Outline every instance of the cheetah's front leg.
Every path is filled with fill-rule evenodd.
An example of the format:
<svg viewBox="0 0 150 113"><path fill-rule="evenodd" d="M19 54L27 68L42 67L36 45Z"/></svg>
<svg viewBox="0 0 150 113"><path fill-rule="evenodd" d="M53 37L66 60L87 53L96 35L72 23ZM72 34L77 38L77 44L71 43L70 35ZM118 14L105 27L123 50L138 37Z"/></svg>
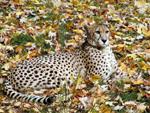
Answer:
<svg viewBox="0 0 150 113"><path fill-rule="evenodd" d="M128 74L120 69L118 67L115 72L113 74L110 81L115 82L120 80L124 80L124 79L128 78Z"/></svg>

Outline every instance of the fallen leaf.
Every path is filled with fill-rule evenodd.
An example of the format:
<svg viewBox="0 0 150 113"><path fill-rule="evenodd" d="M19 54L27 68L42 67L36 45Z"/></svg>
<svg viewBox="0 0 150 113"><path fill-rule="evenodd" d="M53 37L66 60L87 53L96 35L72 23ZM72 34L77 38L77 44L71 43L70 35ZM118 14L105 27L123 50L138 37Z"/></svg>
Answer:
<svg viewBox="0 0 150 113"><path fill-rule="evenodd" d="M19 53L23 53L22 52L24 49L24 47L20 45L21 46L17 46L15 50L15 52Z"/></svg>
<svg viewBox="0 0 150 113"><path fill-rule="evenodd" d="M100 107L99 113L114 113L110 107L106 105L102 104Z"/></svg>
<svg viewBox="0 0 150 113"><path fill-rule="evenodd" d="M0 109L0 113L4 113L4 110L2 109Z"/></svg>
<svg viewBox="0 0 150 113"><path fill-rule="evenodd" d="M19 107L21 104L21 102L18 102L14 103L15 108L16 107Z"/></svg>
<svg viewBox="0 0 150 113"><path fill-rule="evenodd" d="M137 79L139 80L133 80L132 83L136 85L143 84L145 82L141 79Z"/></svg>
<svg viewBox="0 0 150 113"><path fill-rule="evenodd" d="M147 107L144 103L141 103L137 105L137 109L142 112L144 112L145 111Z"/></svg>
<svg viewBox="0 0 150 113"><path fill-rule="evenodd" d="M100 80L102 80L101 76L99 75L98 75L94 74L96 75L91 75L90 79L91 81L92 82L96 84L98 84Z"/></svg>
<svg viewBox="0 0 150 113"><path fill-rule="evenodd" d="M83 32L83 31L79 29L75 29L72 31L78 34L81 34L82 36Z"/></svg>
<svg viewBox="0 0 150 113"><path fill-rule="evenodd" d="M31 105L27 103L26 103L22 106L25 108L31 108Z"/></svg>
<svg viewBox="0 0 150 113"><path fill-rule="evenodd" d="M38 50L31 50L33 51L29 51L27 58L32 58L38 56L39 54Z"/></svg>
<svg viewBox="0 0 150 113"><path fill-rule="evenodd" d="M137 105L138 104L134 101L128 101L123 104L126 106L136 107Z"/></svg>

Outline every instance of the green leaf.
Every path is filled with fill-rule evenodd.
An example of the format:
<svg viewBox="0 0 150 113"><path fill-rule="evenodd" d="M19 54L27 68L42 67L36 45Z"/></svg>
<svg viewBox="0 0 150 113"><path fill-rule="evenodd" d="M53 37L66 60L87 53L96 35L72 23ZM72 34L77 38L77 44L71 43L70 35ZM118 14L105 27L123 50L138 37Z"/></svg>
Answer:
<svg viewBox="0 0 150 113"><path fill-rule="evenodd" d="M67 34L66 36L67 31L68 31L65 23L63 23L60 25L59 32L59 41L64 48L65 44L65 40L67 39Z"/></svg>
<svg viewBox="0 0 150 113"><path fill-rule="evenodd" d="M121 97L123 101L126 101L137 100L137 96L138 98L137 92L126 92L122 94L121 93Z"/></svg>
<svg viewBox="0 0 150 113"><path fill-rule="evenodd" d="M139 101L139 102L144 103L147 105L150 105L150 99L147 97L142 97Z"/></svg>
<svg viewBox="0 0 150 113"><path fill-rule="evenodd" d="M16 35L18 36L13 37L10 43L13 45L23 45L27 43L28 42L34 42L34 40L30 35L21 33L22 34Z"/></svg>
<svg viewBox="0 0 150 113"><path fill-rule="evenodd" d="M117 80L116 84L119 88L123 89L124 87L124 81L122 80L118 81Z"/></svg>
<svg viewBox="0 0 150 113"><path fill-rule="evenodd" d="M51 12L50 12L46 14L45 17L42 18L45 20L50 20L54 21L55 20L59 20L60 16L57 14L55 14Z"/></svg>
<svg viewBox="0 0 150 113"><path fill-rule="evenodd" d="M48 49L52 47L47 43L46 44L45 38L44 40L45 35L39 35L41 36L37 36L35 39L35 43L37 46L42 48L43 49Z"/></svg>

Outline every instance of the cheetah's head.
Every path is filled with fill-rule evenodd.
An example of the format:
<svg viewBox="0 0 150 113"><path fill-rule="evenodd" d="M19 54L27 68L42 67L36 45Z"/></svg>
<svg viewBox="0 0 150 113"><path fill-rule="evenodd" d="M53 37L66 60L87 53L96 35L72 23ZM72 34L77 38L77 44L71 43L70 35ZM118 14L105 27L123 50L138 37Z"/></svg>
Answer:
<svg viewBox="0 0 150 113"><path fill-rule="evenodd" d="M107 47L109 45L109 41L110 33L108 28L107 25L94 25L94 26L86 28L87 34L87 41L91 46L101 48Z"/></svg>

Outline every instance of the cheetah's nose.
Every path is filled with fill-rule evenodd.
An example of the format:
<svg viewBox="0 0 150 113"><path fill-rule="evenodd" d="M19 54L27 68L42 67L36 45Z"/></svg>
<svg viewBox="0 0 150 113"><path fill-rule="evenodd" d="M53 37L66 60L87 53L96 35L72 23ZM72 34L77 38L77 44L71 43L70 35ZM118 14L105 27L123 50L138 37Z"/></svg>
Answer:
<svg viewBox="0 0 150 113"><path fill-rule="evenodd" d="M102 39L102 42L105 43L106 43L107 40L106 39Z"/></svg>

